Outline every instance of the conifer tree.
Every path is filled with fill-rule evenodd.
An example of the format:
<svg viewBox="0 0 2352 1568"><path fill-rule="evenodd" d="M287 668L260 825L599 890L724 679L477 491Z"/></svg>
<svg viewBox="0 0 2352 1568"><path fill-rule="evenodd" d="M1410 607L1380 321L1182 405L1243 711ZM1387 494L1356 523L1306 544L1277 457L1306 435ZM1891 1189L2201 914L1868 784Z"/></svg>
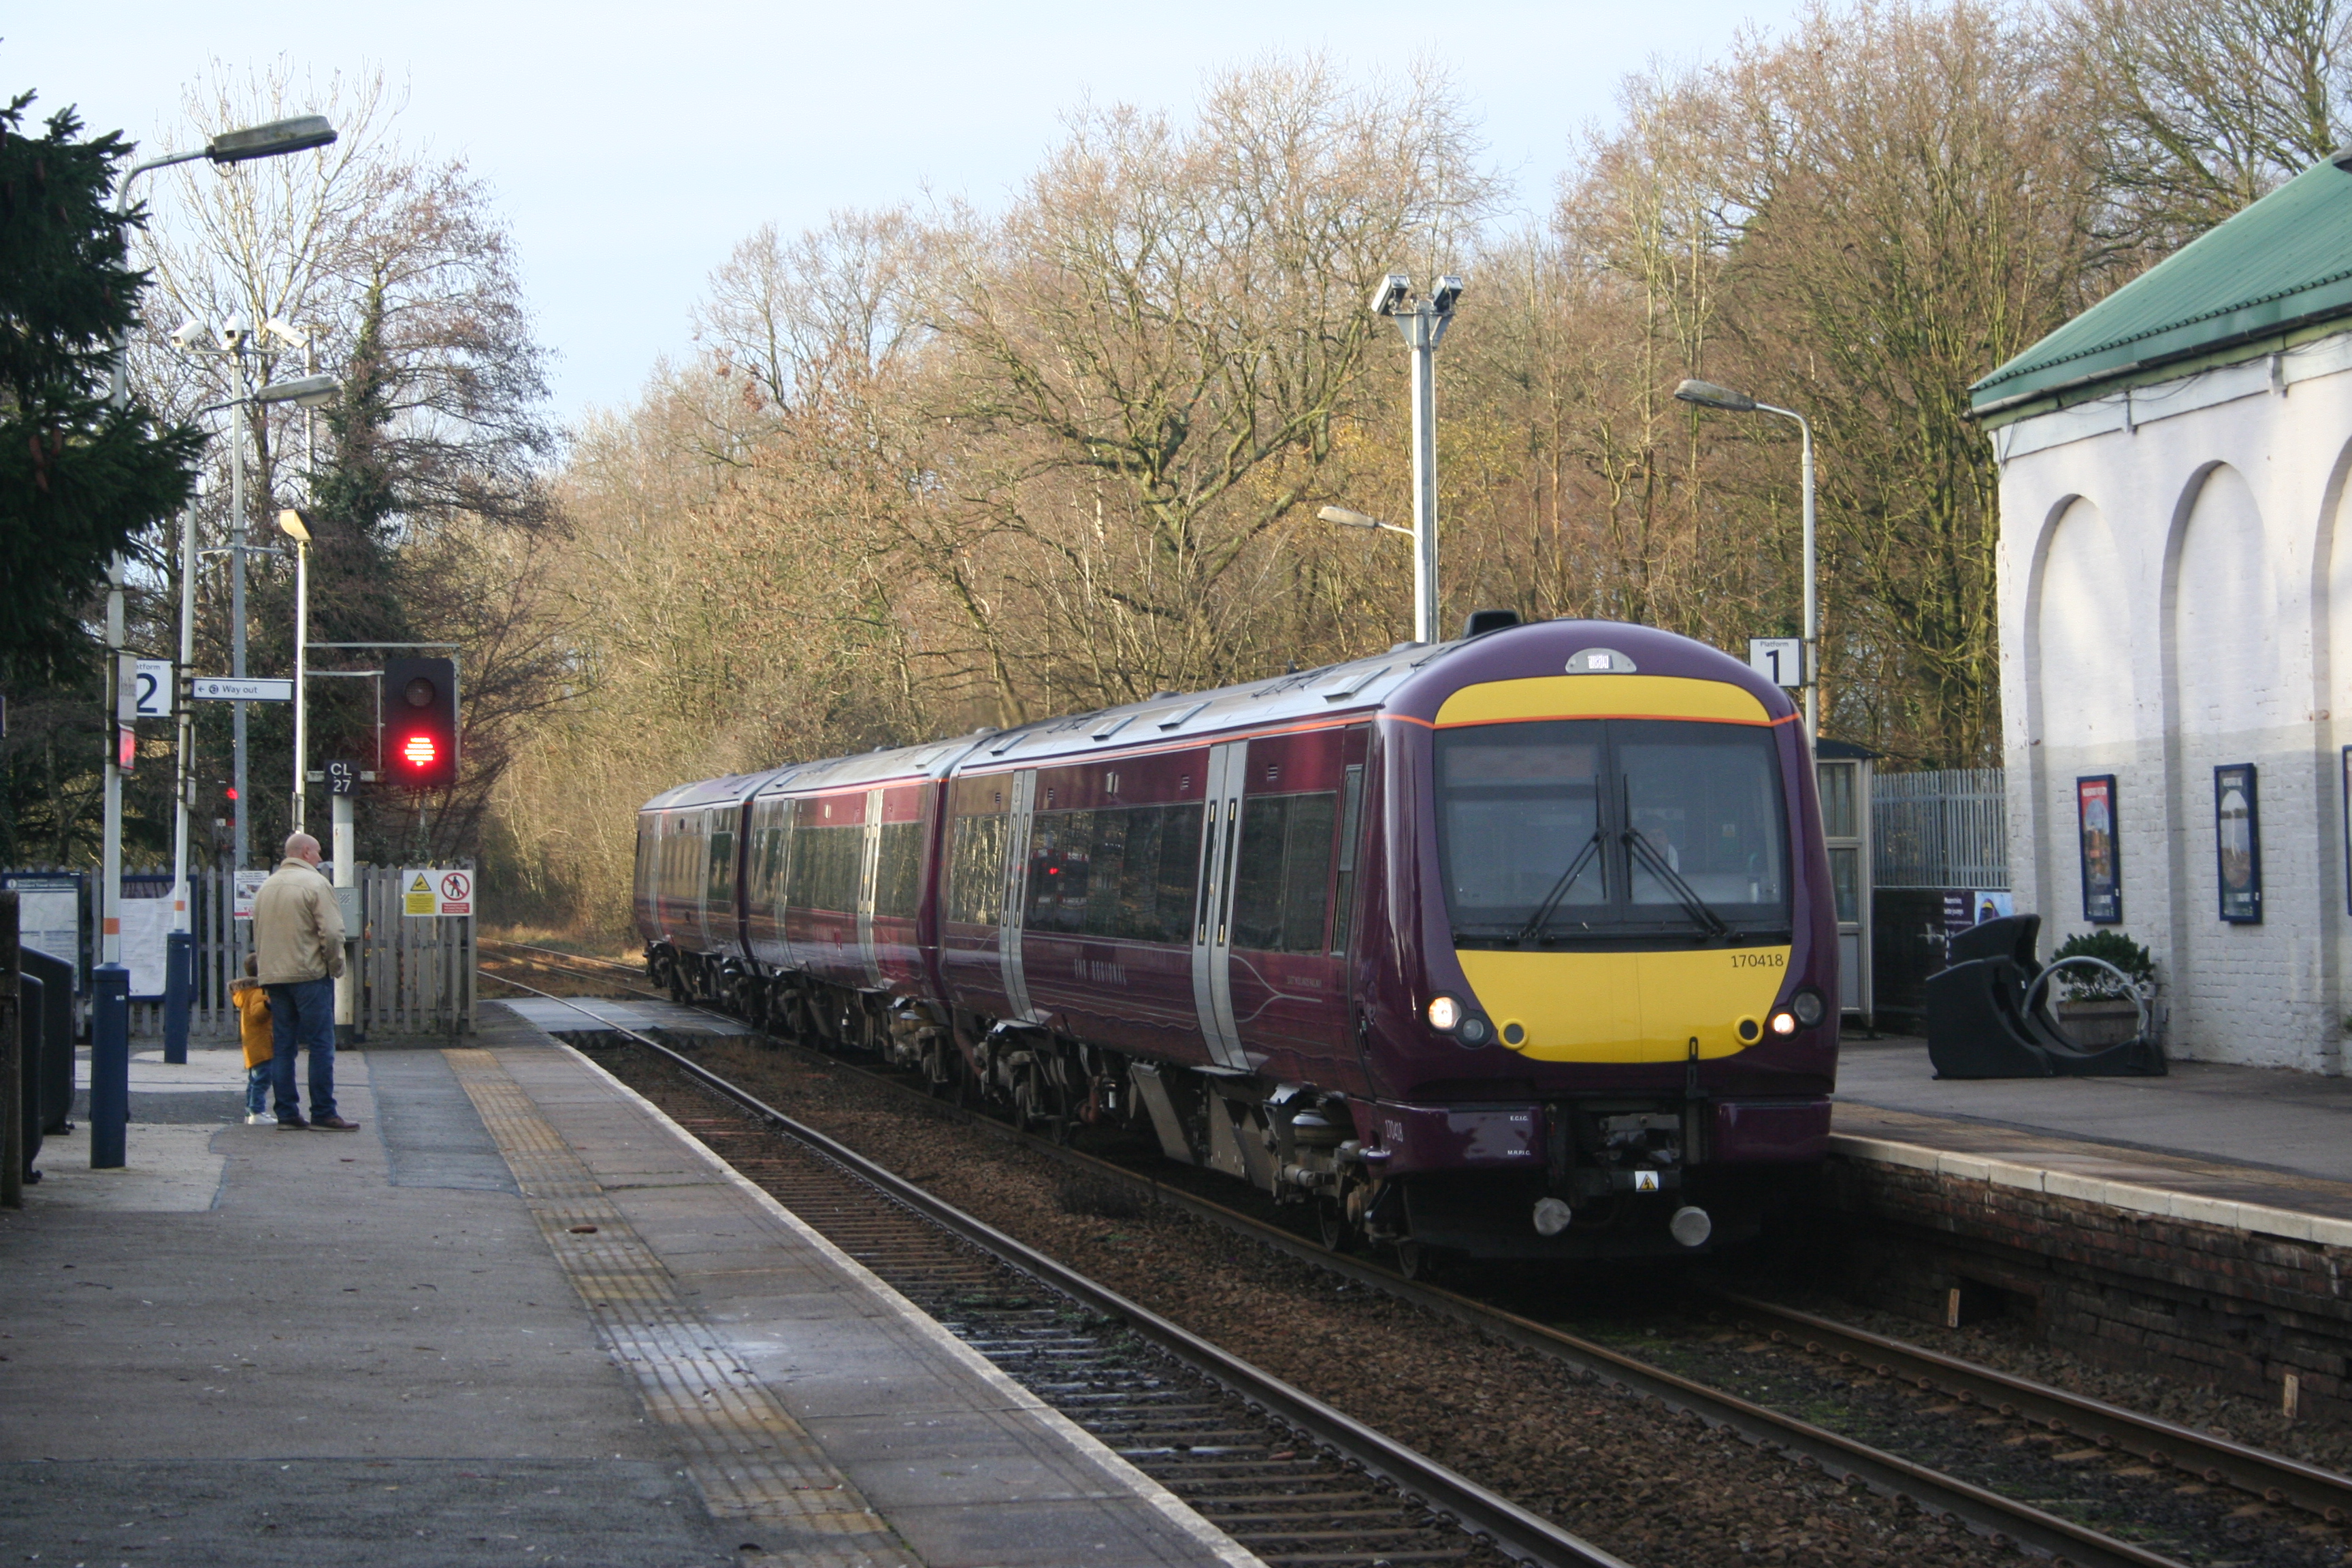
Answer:
<svg viewBox="0 0 2352 1568"><path fill-rule="evenodd" d="M26 134L24 121L35 95L27 91L0 107L0 668L16 680L57 679L85 659L91 645L79 616L112 556L186 500L203 437L190 426L159 428L150 411L135 400L118 408L107 397L115 343L136 323L146 275L128 266L128 230L143 223L143 214L117 215L110 199L119 166L131 150L118 132L83 140L81 122L70 108L50 116L41 135Z"/></svg>

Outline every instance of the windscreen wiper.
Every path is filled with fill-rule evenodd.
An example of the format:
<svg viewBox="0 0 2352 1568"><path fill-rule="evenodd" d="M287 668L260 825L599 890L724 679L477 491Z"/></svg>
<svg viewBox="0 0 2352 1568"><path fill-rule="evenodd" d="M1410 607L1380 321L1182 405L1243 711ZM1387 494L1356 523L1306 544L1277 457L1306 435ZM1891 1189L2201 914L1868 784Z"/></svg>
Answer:
<svg viewBox="0 0 2352 1568"><path fill-rule="evenodd" d="M1631 852L1669 887L1686 913L1706 931L1718 939L1730 940L1734 934L1729 927L1638 829L1626 828L1622 837Z"/></svg>
<svg viewBox="0 0 2352 1568"><path fill-rule="evenodd" d="M1545 899L1514 937L1515 943L1521 944L1541 938L1547 924L1576 881L1594 858L1603 841L1601 831L1596 828L1574 860L1553 886Z"/></svg>

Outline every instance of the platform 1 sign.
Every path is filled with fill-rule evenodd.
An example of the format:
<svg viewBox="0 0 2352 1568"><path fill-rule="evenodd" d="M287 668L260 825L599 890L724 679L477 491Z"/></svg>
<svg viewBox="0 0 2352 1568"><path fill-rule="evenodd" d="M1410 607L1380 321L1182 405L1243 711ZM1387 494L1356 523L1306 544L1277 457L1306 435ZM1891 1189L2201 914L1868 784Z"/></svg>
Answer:
<svg viewBox="0 0 2352 1568"><path fill-rule="evenodd" d="M404 916L419 918L449 917L470 917L474 914L472 872L464 868L404 868L401 882Z"/></svg>
<svg viewBox="0 0 2352 1568"><path fill-rule="evenodd" d="M1802 641L1798 638L1748 638L1748 664L1759 675L1782 688L1800 688L1805 684L1802 669Z"/></svg>

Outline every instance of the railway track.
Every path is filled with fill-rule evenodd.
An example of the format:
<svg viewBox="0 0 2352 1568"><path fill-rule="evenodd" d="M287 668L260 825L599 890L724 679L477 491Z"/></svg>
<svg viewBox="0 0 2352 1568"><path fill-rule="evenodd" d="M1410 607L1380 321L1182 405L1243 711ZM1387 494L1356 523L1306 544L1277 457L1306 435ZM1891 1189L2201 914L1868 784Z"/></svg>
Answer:
<svg viewBox="0 0 2352 1568"><path fill-rule="evenodd" d="M1003 1234L762 1101L652 1037L597 1015L591 1005L494 974L496 982L576 1008L594 1032L619 1035L740 1110L742 1116L681 1118L683 1123L807 1222L1020 1381L1276 1568L1517 1563L1545 1568L1626 1568L1622 1561Z"/></svg>
<svg viewBox="0 0 2352 1568"><path fill-rule="evenodd" d="M1559 1360L1641 1396L1795 1458L1797 1462L1935 1510L1984 1536L2077 1564L2174 1564L2173 1558L1662 1367L1559 1327L1427 1282L1413 1281L1365 1258L1332 1253L1315 1240L1101 1158L1055 1144L970 1111L951 1110L887 1073L858 1068L828 1054L821 1058L835 1070L853 1070L922 1101L928 1110L975 1125L1156 1202L1168 1203L1318 1267L1510 1342ZM2005 1419L2087 1446L2083 1451L2120 1452L2179 1480L2221 1488L2339 1525L2352 1519L2352 1479L2150 1416L1744 1296L1723 1295L1709 1303L1719 1321L1783 1354L1804 1359L1826 1377L1905 1386L1953 1402L1971 1417ZM532 960L607 984L609 978L577 966L583 962L625 971L628 965L514 944L541 956Z"/></svg>

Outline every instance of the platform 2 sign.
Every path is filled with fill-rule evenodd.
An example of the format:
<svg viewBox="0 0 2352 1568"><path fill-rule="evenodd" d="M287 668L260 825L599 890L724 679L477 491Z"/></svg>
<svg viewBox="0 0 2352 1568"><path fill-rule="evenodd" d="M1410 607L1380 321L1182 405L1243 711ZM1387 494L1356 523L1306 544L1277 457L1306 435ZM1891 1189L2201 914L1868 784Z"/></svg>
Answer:
<svg viewBox="0 0 2352 1568"><path fill-rule="evenodd" d="M443 917L471 917L474 913L473 873L464 868L406 868L400 874L404 917L425 918Z"/></svg>

